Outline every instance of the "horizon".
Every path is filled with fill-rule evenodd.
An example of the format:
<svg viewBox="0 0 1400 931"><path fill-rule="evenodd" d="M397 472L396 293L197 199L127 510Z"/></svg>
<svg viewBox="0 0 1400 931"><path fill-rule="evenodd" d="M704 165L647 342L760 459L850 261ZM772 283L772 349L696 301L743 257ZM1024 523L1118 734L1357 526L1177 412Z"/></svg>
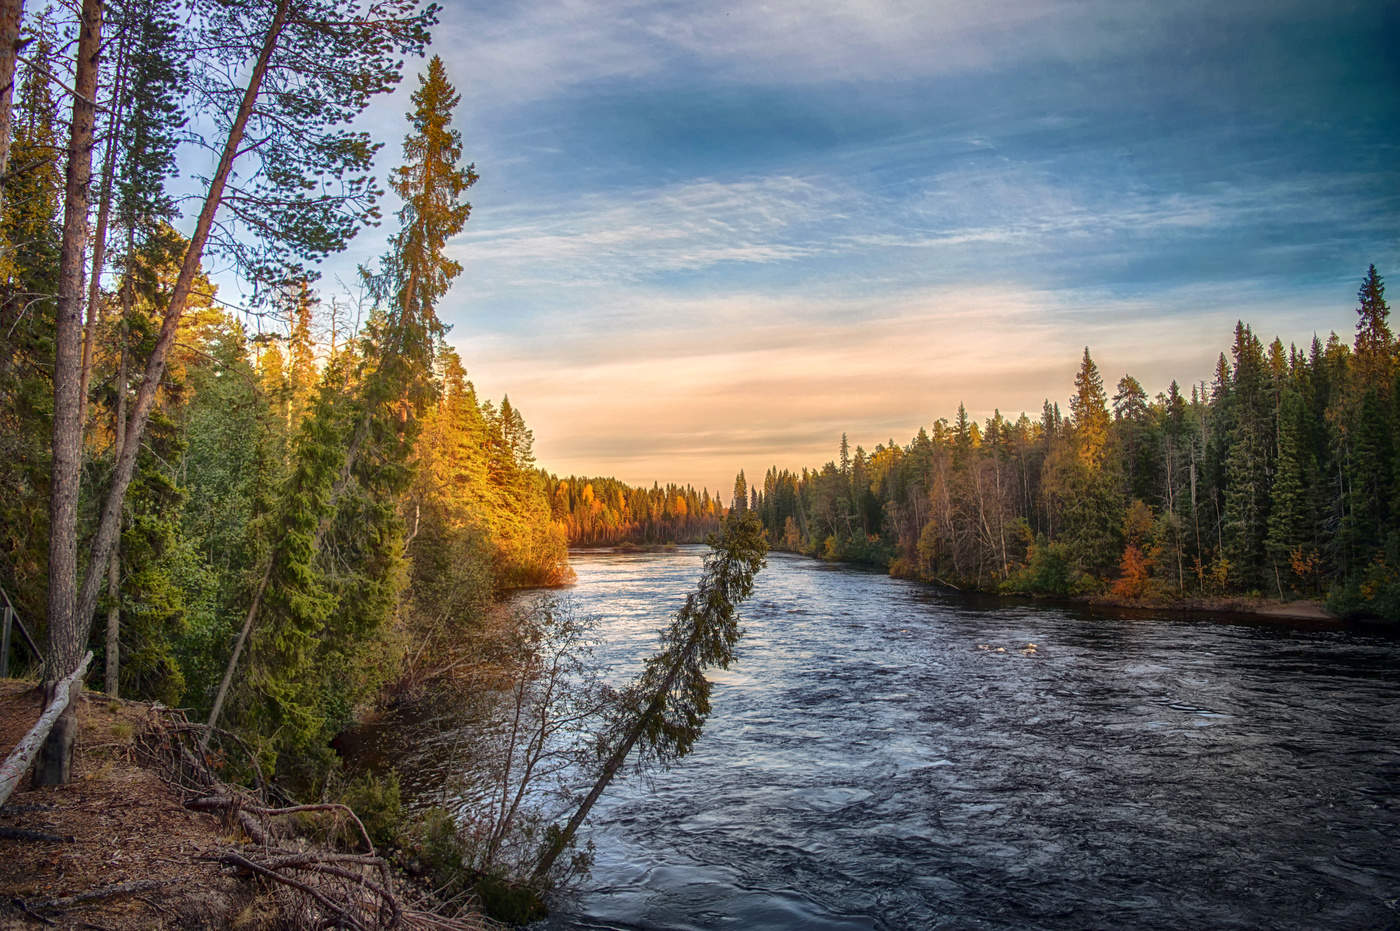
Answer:
<svg viewBox="0 0 1400 931"><path fill-rule="evenodd" d="M1371 262L1386 276L1400 266L1400 57L1390 43L1400 10L1380 3L1088 3L1021 0L984 5L874 3L855 8L788 3L696 9L655 2L445 7L433 44L462 98L455 123L479 175L470 222L447 250L466 270L438 309L482 398L510 397L534 432L539 466L557 474L609 475L632 484L688 484L729 494L735 473L817 466L832 458L843 431L855 446L908 439L962 402L980 423L996 409L1011 418L1067 399L1086 343L1109 388L1131 373L1150 394L1209 378L1237 320L1299 346L1333 331L1350 343L1357 287ZM423 67L411 62L401 89L367 113L384 169L397 162L408 98ZM368 230L328 266L322 289L382 249L382 235Z"/></svg>

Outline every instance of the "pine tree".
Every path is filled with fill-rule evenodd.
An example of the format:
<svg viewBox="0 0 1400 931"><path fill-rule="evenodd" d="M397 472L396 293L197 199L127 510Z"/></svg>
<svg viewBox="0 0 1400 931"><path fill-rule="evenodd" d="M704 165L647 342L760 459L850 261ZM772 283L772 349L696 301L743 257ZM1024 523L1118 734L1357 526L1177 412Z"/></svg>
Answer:
<svg viewBox="0 0 1400 931"><path fill-rule="evenodd" d="M122 36L112 95L114 102L93 253L82 391L86 404L89 372L95 358L91 348L101 323L103 303L100 286L107 245L107 221L110 207L122 239L116 262L122 273L118 287L119 319L115 337L117 360L113 390L117 402L111 405L114 464L122 458L126 436L126 404L129 377L133 368L129 344L138 291L149 297L162 291L158 273L178 261L178 253L187 243L169 227L178 210L165 185L176 174L175 152L185 117L180 102L189 73L176 42L178 11L170 0L126 0L115 9L114 23ZM107 568L108 603L106 665L106 691L115 697L120 689L120 536L113 544Z"/></svg>
<svg viewBox="0 0 1400 931"><path fill-rule="evenodd" d="M47 620L48 629L44 684L47 699L60 681L80 665L95 604L96 572L88 573L94 592L93 604L84 610L79 599L77 523L82 459L82 280L88 232L88 199L91 174L96 93L103 10L102 0L83 0L75 71L72 116L69 127L54 336L52 450L50 490ZM35 768L34 782L40 786L68 783L77 728L76 705L73 701L52 729ZM98 564L107 562L105 552Z"/></svg>

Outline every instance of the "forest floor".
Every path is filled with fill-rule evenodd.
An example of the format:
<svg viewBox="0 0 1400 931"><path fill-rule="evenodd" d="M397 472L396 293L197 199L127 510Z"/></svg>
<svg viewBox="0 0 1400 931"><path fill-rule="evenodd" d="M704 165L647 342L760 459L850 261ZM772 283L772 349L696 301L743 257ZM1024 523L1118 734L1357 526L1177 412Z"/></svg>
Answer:
<svg viewBox="0 0 1400 931"><path fill-rule="evenodd" d="M230 854L266 864L270 854L284 855L289 843L303 856L340 862L352 857L279 835L276 849L253 842L239 825L245 821L189 809L190 793L148 749L149 736L168 728L168 712L144 703L112 700L98 693L86 693L78 705L80 727L72 781L65 786L34 788L25 780L0 811L0 929L60 928L133 929L259 929L313 927L306 899L290 886L251 877L249 870L227 865ZM35 723L41 711L39 690L34 682L0 679L0 755L7 754ZM404 911L400 927L480 928L486 925L471 919L437 922L434 915ZM370 912L362 927L375 927L384 917Z"/></svg>
<svg viewBox="0 0 1400 931"><path fill-rule="evenodd" d="M78 706L80 729L72 782L60 787L34 788L24 782L0 812L0 828L48 835L48 839L22 839L0 835L0 928L62 927L119 929L259 927L257 888L218 865L217 856L234 841L233 832L212 815L186 810L179 793L139 760L136 736L148 725L149 707L87 693ZM0 679L0 750L6 753L28 732L41 712L39 689L34 682ZM113 890L130 889L81 901L79 896Z"/></svg>

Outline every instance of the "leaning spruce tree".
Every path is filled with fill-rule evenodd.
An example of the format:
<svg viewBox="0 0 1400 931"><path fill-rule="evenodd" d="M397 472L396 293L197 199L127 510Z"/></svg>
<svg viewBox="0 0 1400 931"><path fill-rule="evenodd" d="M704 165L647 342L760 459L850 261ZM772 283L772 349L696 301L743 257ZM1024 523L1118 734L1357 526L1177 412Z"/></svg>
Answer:
<svg viewBox="0 0 1400 931"><path fill-rule="evenodd" d="M767 546L762 525L755 512L733 511L717 536L712 536L701 580L662 635L662 649L648 660L640 676L622 693L621 707L606 741L595 783L566 825L552 830L531 879L542 884L561 853L566 849L594 804L634 750L640 748L641 758L665 766L689 753L700 734L709 712L711 685L702 672L709 667L729 668L741 633L736 607L752 593L755 576L765 564Z"/></svg>

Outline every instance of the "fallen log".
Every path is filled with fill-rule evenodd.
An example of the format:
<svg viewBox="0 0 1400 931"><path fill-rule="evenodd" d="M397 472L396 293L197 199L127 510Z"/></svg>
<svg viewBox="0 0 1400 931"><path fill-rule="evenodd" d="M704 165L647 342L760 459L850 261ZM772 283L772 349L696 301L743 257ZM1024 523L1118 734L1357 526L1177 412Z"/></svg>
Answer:
<svg viewBox="0 0 1400 931"><path fill-rule="evenodd" d="M44 901L27 903L28 907L34 909L65 909L88 902L101 900L122 895L133 895L157 890L173 884L176 880L140 880L120 883L90 890L71 896Z"/></svg>
<svg viewBox="0 0 1400 931"><path fill-rule="evenodd" d="M12 840L35 842L60 843L69 843L76 842L76 835L59 835L45 832L6 827L0 827L0 838Z"/></svg>
<svg viewBox="0 0 1400 931"><path fill-rule="evenodd" d="M32 729L15 747L0 767L0 807L6 802L32 764L35 756L46 740L55 723L70 703L72 685L83 676L94 655L89 650L76 669L58 683L52 700Z"/></svg>

